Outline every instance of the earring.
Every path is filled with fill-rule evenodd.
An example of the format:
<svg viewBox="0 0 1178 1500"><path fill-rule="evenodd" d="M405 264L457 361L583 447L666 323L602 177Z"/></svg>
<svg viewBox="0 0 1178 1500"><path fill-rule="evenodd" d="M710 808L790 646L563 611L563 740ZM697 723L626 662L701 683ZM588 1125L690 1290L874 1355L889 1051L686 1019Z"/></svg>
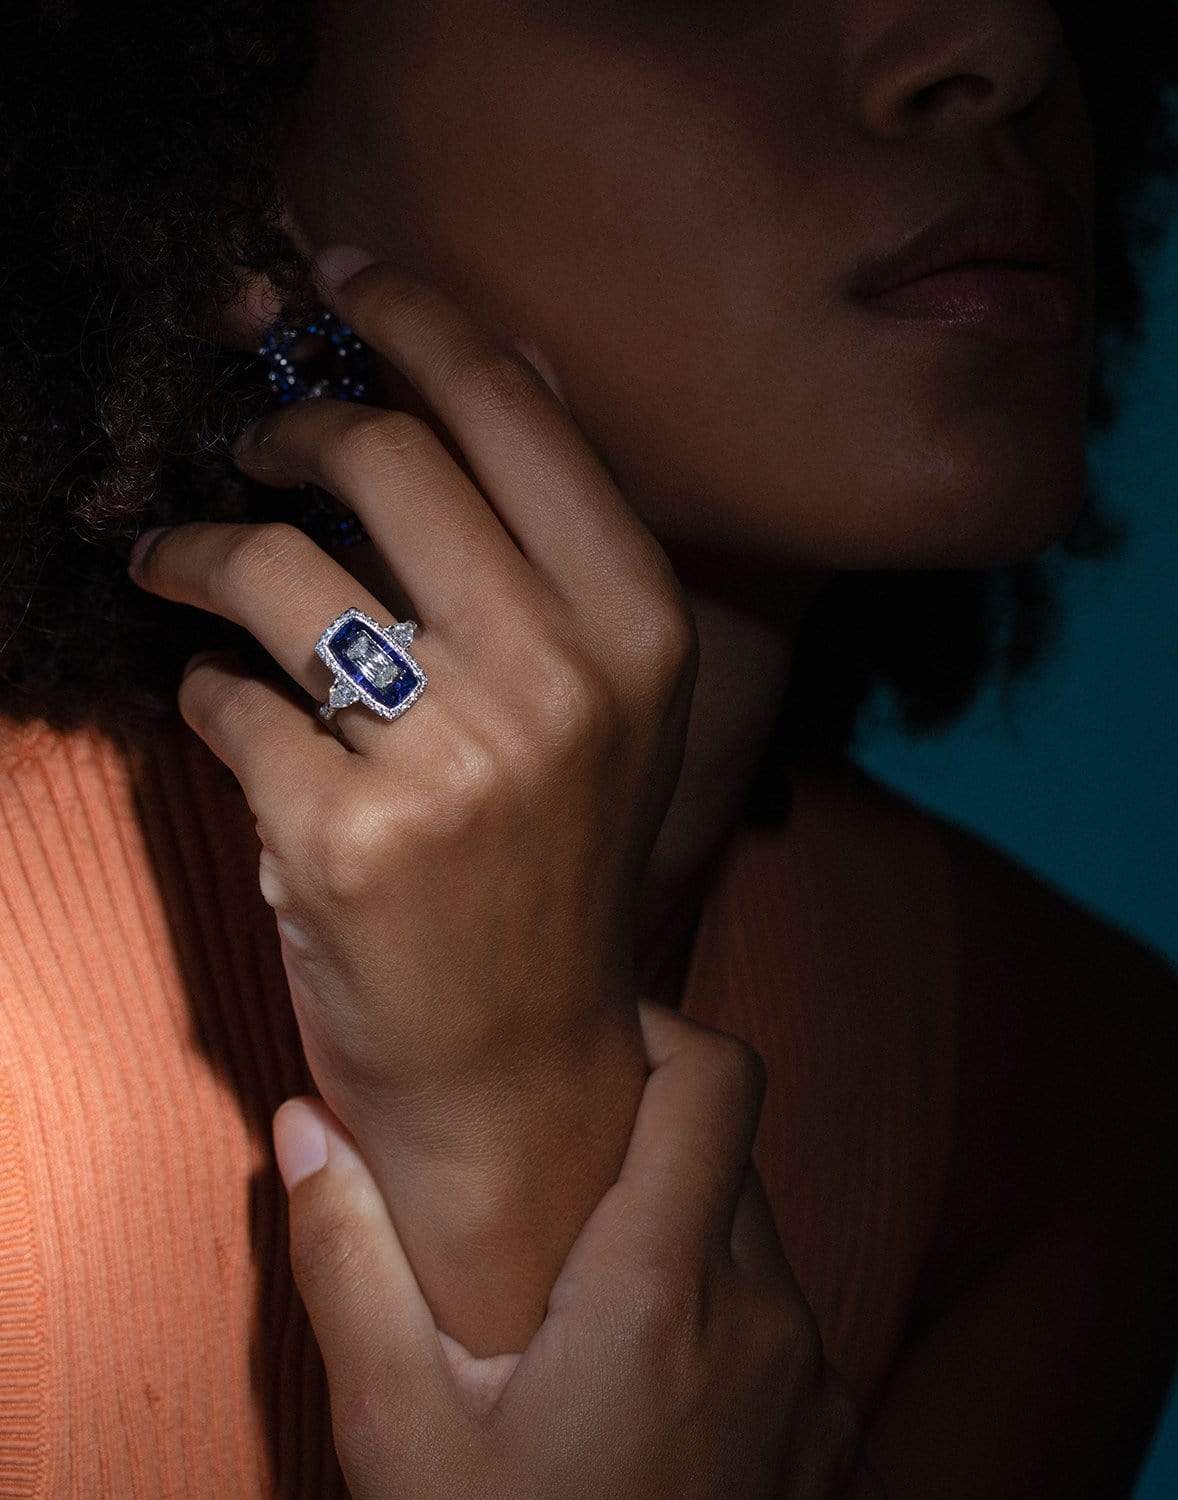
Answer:
<svg viewBox="0 0 1178 1500"><path fill-rule="evenodd" d="M268 331L256 354L268 365L267 376L276 406L326 396L346 400L362 400L367 391L371 367L370 351L350 326L340 320L329 308L319 308L304 323L277 321ZM322 546L345 547L364 539L366 533L357 515L328 493L313 484L306 484L309 496L296 523ZM327 362L325 371L311 379L306 372L322 361Z"/></svg>

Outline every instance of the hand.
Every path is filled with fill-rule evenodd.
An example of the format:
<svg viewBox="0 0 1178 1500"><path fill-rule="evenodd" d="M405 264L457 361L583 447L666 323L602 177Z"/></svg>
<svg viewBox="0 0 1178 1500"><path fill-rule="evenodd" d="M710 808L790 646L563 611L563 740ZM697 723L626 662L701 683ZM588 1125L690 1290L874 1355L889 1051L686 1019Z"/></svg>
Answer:
<svg viewBox="0 0 1178 1500"><path fill-rule="evenodd" d="M381 1194L339 1126L321 1104L287 1103L275 1117L275 1145L289 1185L292 1265L326 1364L337 1452L355 1500L477 1500L481 1497L713 1500L758 1496L809 1497L869 1493L853 1403L824 1358L816 1326L789 1269L750 1154L763 1097L764 1067L747 1045L644 1000L639 1011L651 1072L621 1173L584 1226L551 1292L547 1318L523 1353L477 1359L436 1328ZM304 1108L324 1126L329 1144L315 1153L302 1128Z"/></svg>
<svg viewBox="0 0 1178 1500"><path fill-rule="evenodd" d="M553 1273L622 1158L645 1075L635 993L632 920L645 867L679 772L696 663L695 622L664 552L618 491L565 408L525 358L499 347L442 293L378 261L324 295L381 360L392 362L444 422L473 478L420 416L324 398L265 415L236 461L258 483L286 488L312 480L355 510L421 629L411 649L430 679L421 698L391 722L356 704L337 714L345 745L317 718L307 697L213 657L187 673L178 692L182 717L235 774L258 821L261 890L274 910L294 1007L311 1072L323 1096L358 1138L380 1184L395 1182L403 1206L420 1186L422 1260L438 1237L423 1220L448 1173L457 1236L469 1239L463 1274L450 1262L420 1272L434 1296L462 1287L472 1317L493 1315L497 1305L477 1280L475 1245L505 1215L530 1226ZM300 687L322 702L332 679L312 649L324 626L351 605L387 623L391 608L294 526L191 522L166 530L142 560L136 581L156 594L226 616L252 633ZM565 1184L568 1153L583 1161L582 1137L601 1146L579 1180Z"/></svg>

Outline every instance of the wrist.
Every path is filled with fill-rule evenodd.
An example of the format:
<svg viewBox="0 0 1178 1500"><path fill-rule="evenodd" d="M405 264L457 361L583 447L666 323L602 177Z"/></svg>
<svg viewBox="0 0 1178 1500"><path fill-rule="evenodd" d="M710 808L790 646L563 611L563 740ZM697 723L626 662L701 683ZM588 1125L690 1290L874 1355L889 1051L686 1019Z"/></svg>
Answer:
<svg viewBox="0 0 1178 1500"><path fill-rule="evenodd" d="M440 1327L479 1355L523 1348L545 1316L548 1293L585 1221L616 1179L625 1156L649 1067L635 1007L632 1029L620 1010L613 1022L583 1027L577 1036L555 1037L546 1049L521 1048L519 1054L470 1068L464 1087L449 1081L405 1095L330 1098L320 1083L326 1100L353 1135L394 1216L407 1254Z"/></svg>
<svg viewBox="0 0 1178 1500"><path fill-rule="evenodd" d="M593 1139L595 1121L625 1113L624 1095L631 1093L635 1111L649 1068L635 1001L594 1010L575 1024L557 1024L493 1041L407 1073L393 1081L333 1067L312 1069L325 1099L356 1135L428 1165L469 1166L484 1173L500 1156L506 1166L514 1163L520 1154L544 1147L549 1154L583 1150L586 1139Z"/></svg>

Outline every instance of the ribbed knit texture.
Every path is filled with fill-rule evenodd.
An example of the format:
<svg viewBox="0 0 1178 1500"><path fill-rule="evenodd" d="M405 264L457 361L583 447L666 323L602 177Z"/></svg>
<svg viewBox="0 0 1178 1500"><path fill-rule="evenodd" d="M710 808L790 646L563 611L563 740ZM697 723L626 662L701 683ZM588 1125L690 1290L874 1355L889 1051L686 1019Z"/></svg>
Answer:
<svg viewBox="0 0 1178 1500"><path fill-rule="evenodd" d="M89 730L66 734L0 723L0 1497L237 1500L256 1496L329 1497L346 1494L333 1451L324 1369L289 1269L285 1197L273 1163L269 1121L284 1097L315 1090L303 1062L271 913L258 892L255 822L233 777L182 723L161 732L149 753L137 754ZM865 906L863 920L880 928L878 994L855 995L856 973L778 971L776 936L822 868L782 871L776 834L741 830L729 847L703 910L683 1010L753 1041L771 1066L757 1159L797 1274L828 1333L828 1346L863 1388L871 1386L896 1339L925 1233L889 1207L915 1182L926 1199L940 1165L920 1122L939 1102L916 1021L898 1016L894 1058L849 1055L844 1012L822 1001L833 983L851 986L850 1004L887 1002L889 952L910 954L929 917ZM832 940L815 931L813 953L826 953ZM944 979L929 957L929 992Z"/></svg>
<svg viewBox="0 0 1178 1500"><path fill-rule="evenodd" d="M286 992L272 914L256 888L257 843L252 816L231 779L189 731L161 737L160 752L134 771L112 743L88 732L63 736L7 729L0 772L0 1480L3 1497L328 1496L346 1494L335 1460L322 1365L289 1269L285 1196L273 1167L269 1121L283 1097L312 1090Z"/></svg>

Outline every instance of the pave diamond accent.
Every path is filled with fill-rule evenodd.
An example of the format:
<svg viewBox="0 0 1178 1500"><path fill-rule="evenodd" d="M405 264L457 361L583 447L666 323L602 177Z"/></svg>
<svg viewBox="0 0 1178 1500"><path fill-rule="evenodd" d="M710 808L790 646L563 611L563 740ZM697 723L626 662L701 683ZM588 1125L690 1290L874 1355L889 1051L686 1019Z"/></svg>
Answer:
<svg viewBox="0 0 1178 1500"><path fill-rule="evenodd" d="M417 626L412 620L384 627L361 610L349 609L328 626L315 646L315 652L333 672L335 678L326 703L320 706L319 715L327 720L337 708L360 701L383 718L397 717L418 697L429 679L408 650Z"/></svg>
<svg viewBox="0 0 1178 1500"><path fill-rule="evenodd" d="M337 678L330 689L328 702L331 707L337 709L359 700L359 694L355 687L341 678Z"/></svg>

